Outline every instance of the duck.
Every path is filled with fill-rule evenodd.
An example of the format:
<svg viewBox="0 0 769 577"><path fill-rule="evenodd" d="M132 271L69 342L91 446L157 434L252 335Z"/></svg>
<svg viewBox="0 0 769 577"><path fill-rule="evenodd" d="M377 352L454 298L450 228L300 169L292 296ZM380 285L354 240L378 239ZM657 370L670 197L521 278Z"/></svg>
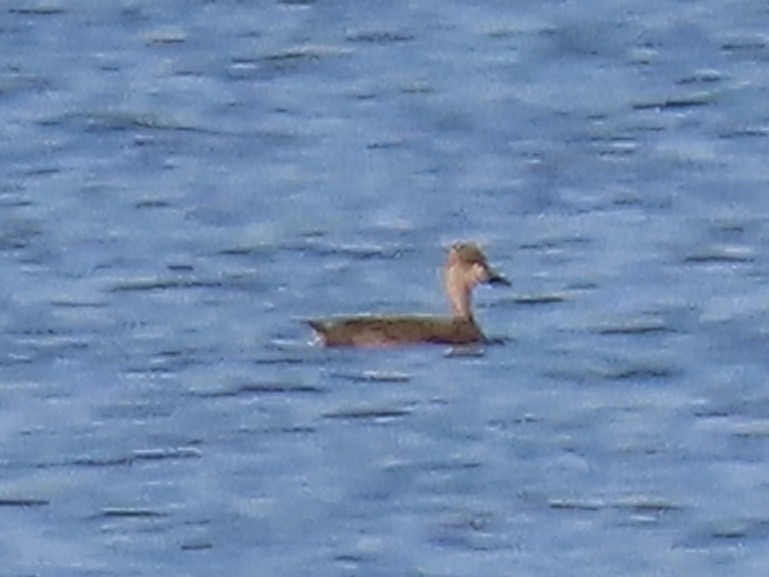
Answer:
<svg viewBox="0 0 769 577"><path fill-rule="evenodd" d="M452 245L448 251L443 272L444 289L451 308L451 316L421 315L376 316L372 315L334 317L327 319L312 319L306 321L316 334L316 342L327 347L386 347L425 344L468 345L489 342L475 320L472 310L472 290L481 283L496 286L510 286L510 282L488 264L487 258L477 244L470 242L457 242Z"/></svg>

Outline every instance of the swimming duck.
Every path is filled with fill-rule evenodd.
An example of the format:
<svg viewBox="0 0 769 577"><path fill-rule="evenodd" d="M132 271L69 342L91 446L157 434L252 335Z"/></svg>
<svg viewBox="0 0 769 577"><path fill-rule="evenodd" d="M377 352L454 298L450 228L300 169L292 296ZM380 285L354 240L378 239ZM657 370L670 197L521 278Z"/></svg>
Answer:
<svg viewBox="0 0 769 577"><path fill-rule="evenodd" d="M340 317L307 321L316 333L321 343L327 346L378 347L425 343L464 345L487 341L472 315L471 296L473 288L479 284L510 285L509 281L490 267L482 251L474 243L456 243L449 249L443 275L444 288L452 310L452 316L428 316L424 315Z"/></svg>

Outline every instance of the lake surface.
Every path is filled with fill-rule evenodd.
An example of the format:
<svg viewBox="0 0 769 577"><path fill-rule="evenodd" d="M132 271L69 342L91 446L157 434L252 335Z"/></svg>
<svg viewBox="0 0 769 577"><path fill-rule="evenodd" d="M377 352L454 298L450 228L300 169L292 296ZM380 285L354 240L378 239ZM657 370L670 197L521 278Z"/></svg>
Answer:
<svg viewBox="0 0 769 577"><path fill-rule="evenodd" d="M184 1L9 0L0 7L0 435L0 576L304 575L519 576L765 575L769 555L769 10L764 2L484 2ZM340 313L444 312L438 272L447 246L456 239L477 240L514 287L476 291L477 318L497 344L469 352L433 347L363 351L316 348L303 319Z"/></svg>

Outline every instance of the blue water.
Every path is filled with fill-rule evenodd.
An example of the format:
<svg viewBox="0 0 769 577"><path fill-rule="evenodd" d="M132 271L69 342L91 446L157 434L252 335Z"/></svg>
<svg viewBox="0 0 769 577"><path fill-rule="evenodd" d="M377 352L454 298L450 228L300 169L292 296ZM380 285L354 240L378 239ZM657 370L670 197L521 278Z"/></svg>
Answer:
<svg viewBox="0 0 769 577"><path fill-rule="evenodd" d="M10 0L0 7L0 462L0 576L304 575L518 576L764 575L769 561L769 68L769 11L763 2L460 2L182 1ZM514 287L477 291L477 318L498 344L464 355L437 347L376 351L326 350L313 346L303 318L341 313L445 312L438 274L445 247L458 238L477 240Z"/></svg>

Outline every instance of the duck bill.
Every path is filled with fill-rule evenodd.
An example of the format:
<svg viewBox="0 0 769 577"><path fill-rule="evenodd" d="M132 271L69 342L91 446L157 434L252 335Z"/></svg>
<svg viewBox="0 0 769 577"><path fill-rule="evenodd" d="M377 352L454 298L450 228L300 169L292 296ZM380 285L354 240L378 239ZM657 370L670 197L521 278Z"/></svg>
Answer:
<svg viewBox="0 0 769 577"><path fill-rule="evenodd" d="M489 277L486 283L495 286L511 286L511 283L505 277L493 270L489 270Z"/></svg>

